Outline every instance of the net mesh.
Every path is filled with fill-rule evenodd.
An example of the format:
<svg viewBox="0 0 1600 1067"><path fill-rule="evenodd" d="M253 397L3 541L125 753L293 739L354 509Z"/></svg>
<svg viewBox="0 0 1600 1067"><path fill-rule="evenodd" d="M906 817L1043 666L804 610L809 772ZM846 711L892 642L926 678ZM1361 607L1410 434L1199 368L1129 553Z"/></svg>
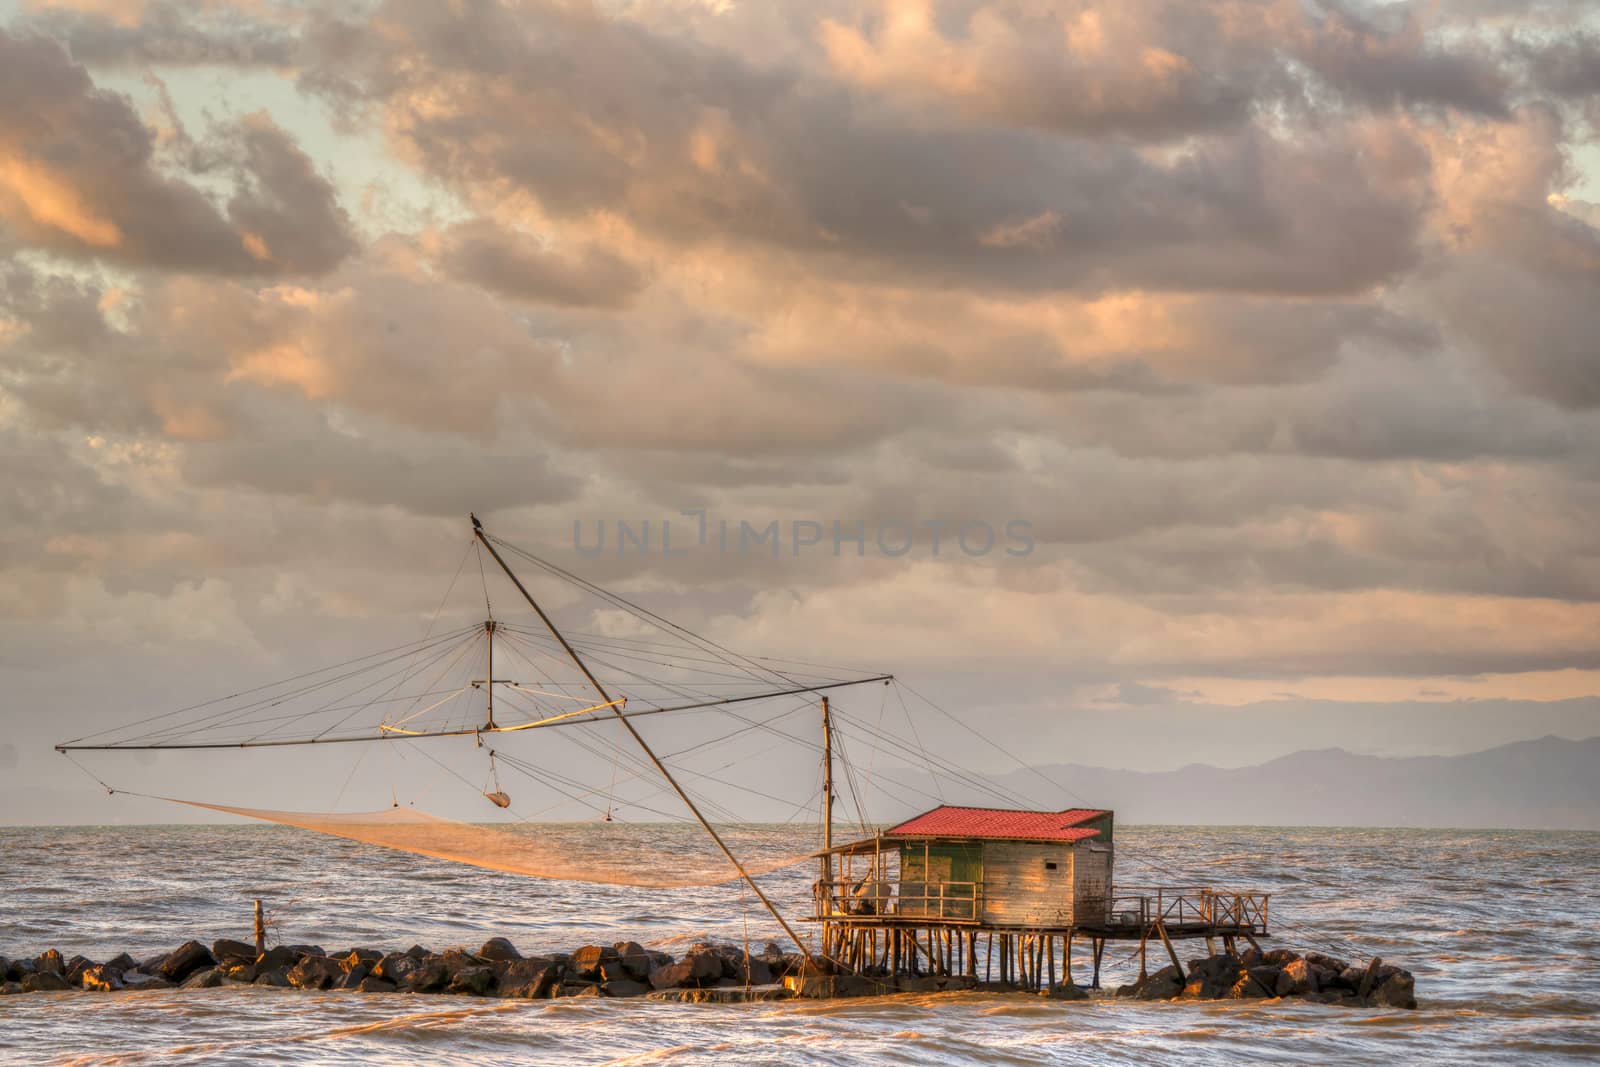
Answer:
<svg viewBox="0 0 1600 1067"><path fill-rule="evenodd" d="M677 888L718 885L739 879L739 872L723 855L677 853L666 863L641 863L638 856L620 855L616 850L554 843L541 839L535 827L523 832L465 823L406 807L359 813L317 813L248 808L166 797L163 799L189 806L294 827L405 852L492 870L540 878L638 887ZM745 866L752 877L772 872L808 859L808 853L791 853Z"/></svg>

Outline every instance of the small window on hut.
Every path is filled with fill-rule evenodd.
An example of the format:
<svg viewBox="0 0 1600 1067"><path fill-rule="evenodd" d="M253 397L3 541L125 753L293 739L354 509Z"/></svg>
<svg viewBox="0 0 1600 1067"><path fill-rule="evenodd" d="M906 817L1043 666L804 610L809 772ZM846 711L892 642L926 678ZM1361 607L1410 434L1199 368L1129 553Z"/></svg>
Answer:
<svg viewBox="0 0 1600 1067"><path fill-rule="evenodd" d="M1045 870L1053 871L1057 869L1057 863L1054 861L1045 861L1044 866Z"/></svg>

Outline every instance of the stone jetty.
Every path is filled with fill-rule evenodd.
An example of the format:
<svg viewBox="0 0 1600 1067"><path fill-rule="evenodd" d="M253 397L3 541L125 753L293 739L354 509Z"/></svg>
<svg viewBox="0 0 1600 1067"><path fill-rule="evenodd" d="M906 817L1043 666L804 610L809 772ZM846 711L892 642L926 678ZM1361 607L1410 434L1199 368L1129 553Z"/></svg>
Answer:
<svg viewBox="0 0 1600 1067"><path fill-rule="evenodd" d="M957 975L875 977L803 973L803 957L769 942L758 954L730 944L695 943L678 957L631 941L582 947L570 952L523 956L507 939L496 937L472 952L458 947L435 953L417 945L401 953L358 948L331 952L317 945L278 945L258 954L253 944L223 938L206 945L192 940L169 952L138 960L126 953L102 962L49 950L31 958L0 959L3 994L76 990L99 992L251 986L297 990L437 994L524 999L567 997L647 997L684 1002L722 1002L976 989L1003 992L1009 987ZM1412 974L1376 959L1361 967L1321 954L1250 950L1241 956L1219 955L1191 961L1183 976L1170 965L1116 991L1118 996L1146 999L1234 999L1296 997L1324 1003L1399 1008L1416 1007ZM1057 1000L1089 999L1087 991L1065 983L1048 991Z"/></svg>
<svg viewBox="0 0 1600 1067"><path fill-rule="evenodd" d="M1148 1000L1165 999L1264 999L1278 997L1297 997L1316 1002L1342 1005L1416 1009L1414 976L1410 972L1376 958L1361 966L1313 951L1302 955L1287 949L1261 951L1252 947L1241 955L1222 954L1191 960L1183 975L1171 964L1117 990L1119 996Z"/></svg>

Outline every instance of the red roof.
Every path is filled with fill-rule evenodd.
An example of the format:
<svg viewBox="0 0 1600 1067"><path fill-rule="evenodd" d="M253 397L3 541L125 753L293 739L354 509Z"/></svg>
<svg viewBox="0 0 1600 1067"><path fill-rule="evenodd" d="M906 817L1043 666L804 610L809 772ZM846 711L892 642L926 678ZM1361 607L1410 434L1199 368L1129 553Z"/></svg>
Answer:
<svg viewBox="0 0 1600 1067"><path fill-rule="evenodd" d="M1100 831L1080 824L1111 813L1103 810L1069 809L1059 812L1044 812L947 806L942 806L924 813L885 832L885 836L947 837L1055 841L1071 842L1098 835Z"/></svg>

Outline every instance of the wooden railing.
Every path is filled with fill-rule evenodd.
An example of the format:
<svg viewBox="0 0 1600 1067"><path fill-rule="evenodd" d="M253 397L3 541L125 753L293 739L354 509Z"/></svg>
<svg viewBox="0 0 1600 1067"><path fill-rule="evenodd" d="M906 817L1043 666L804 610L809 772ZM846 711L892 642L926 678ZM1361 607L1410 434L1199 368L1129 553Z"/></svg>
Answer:
<svg viewBox="0 0 1600 1067"><path fill-rule="evenodd" d="M951 920L975 920L981 915L983 895L981 883L969 881L929 882L916 881L849 884L837 882L825 884L819 881L814 886L819 917L884 915Z"/></svg>
<svg viewBox="0 0 1600 1067"><path fill-rule="evenodd" d="M1190 925L1239 928L1258 933L1267 933L1269 918L1269 893L1216 890L1210 887L1181 887L1119 888L1107 901L1105 922L1114 926L1147 926L1158 920L1168 927ZM1096 910L1093 901L1079 901L1077 913L1081 921Z"/></svg>

